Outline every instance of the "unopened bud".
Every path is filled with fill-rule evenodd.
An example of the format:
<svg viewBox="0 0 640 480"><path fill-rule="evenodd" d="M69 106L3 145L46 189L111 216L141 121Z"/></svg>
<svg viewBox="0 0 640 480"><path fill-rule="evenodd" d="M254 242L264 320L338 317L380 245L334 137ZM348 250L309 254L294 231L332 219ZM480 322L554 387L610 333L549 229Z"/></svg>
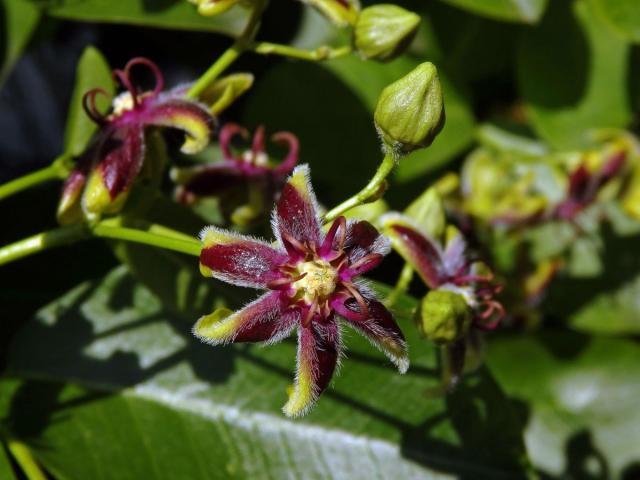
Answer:
<svg viewBox="0 0 640 480"><path fill-rule="evenodd" d="M422 300L418 312L418 324L419 328L426 338L438 344L449 344L461 339L468 332L472 319L472 312L462 295L446 289L430 290Z"/></svg>
<svg viewBox="0 0 640 480"><path fill-rule="evenodd" d="M354 43L357 50L364 58L385 61L390 61L404 52L414 38L420 22L420 16L393 4L378 4L363 9L359 16L354 29Z"/></svg>
<svg viewBox="0 0 640 480"><path fill-rule="evenodd" d="M198 9L198 13L204 16L212 16L224 13L235 5L239 0L189 0L190 3L197 5Z"/></svg>
<svg viewBox="0 0 640 480"><path fill-rule="evenodd" d="M429 146L433 141L444 125L445 115L442 91L436 68L432 63L426 62L419 65L408 74L385 88L380 95L374 116L376 128L384 143L387 152L398 155L409 153L414 150Z"/></svg>

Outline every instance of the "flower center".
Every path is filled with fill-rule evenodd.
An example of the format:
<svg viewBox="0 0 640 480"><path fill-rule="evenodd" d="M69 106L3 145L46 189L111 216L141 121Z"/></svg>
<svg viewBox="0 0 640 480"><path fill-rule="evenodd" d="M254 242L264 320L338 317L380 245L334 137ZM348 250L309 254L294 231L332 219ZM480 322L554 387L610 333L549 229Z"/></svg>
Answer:
<svg viewBox="0 0 640 480"><path fill-rule="evenodd" d="M126 91L113 98L112 102L113 112L113 116L121 116L124 112L132 110L134 107L134 101L132 96L130 92Z"/></svg>
<svg viewBox="0 0 640 480"><path fill-rule="evenodd" d="M250 150L248 150L243 153L243 160L248 163L253 164L260 167L267 167L269 164L269 160L268 155L264 152L257 152L254 156L254 152Z"/></svg>
<svg viewBox="0 0 640 480"><path fill-rule="evenodd" d="M307 303L311 303L315 300L321 301L327 299L335 290L338 279L338 274L335 268L326 261L319 259L303 262L298 265L298 270L300 274L307 273L303 278L293 283L292 285Z"/></svg>

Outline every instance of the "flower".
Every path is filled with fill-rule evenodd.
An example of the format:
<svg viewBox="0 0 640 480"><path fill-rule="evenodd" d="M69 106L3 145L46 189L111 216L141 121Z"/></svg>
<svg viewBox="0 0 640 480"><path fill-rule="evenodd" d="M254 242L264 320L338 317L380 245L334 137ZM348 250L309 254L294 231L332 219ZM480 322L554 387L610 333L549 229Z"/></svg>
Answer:
<svg viewBox="0 0 640 480"><path fill-rule="evenodd" d="M236 135L248 140L249 133L245 128L233 123L228 123L220 131L220 144L224 157L222 161L207 165L173 170L172 177L179 185L176 191L176 199L183 203L192 203L201 197L218 196L236 188L247 186L261 191L261 203L271 205L277 193L297 163L299 154L299 141L291 132L277 132L271 136L271 141L288 146L288 151L283 162L277 165L271 164L265 146L265 130L263 126L258 127L254 134L251 148L238 155L231 152L231 142Z"/></svg>
<svg viewBox="0 0 640 480"><path fill-rule="evenodd" d="M417 272L428 287L433 290L447 290L462 296L472 312L472 323L477 327L485 329L494 329L505 315L504 307L494 298L501 290L501 286L494 284L492 272L483 263L471 260L468 255L468 247L462 233L450 227L449 239L444 248L420 227L410 217L397 213L388 213L380 219L384 231L390 239L394 248Z"/></svg>
<svg viewBox="0 0 640 480"><path fill-rule="evenodd" d="M343 349L339 325L345 323L367 338L390 358L402 373L408 369L407 349L403 335L390 313L375 297L374 293L357 277L378 265L390 249L387 239L366 221L346 221L344 217L337 218L325 235L322 229L314 193L308 179L309 171L305 164L296 168L284 186L281 196L274 210L272 223L277 245L213 227L206 227L201 234L203 245L200 258L201 273L236 285L267 290L265 294L243 308L221 320L215 312L198 320L193 330L195 335L206 342L215 345L236 342L279 342L297 328L298 338L297 370L295 385L283 410L288 417L306 414L329 384Z"/></svg>
<svg viewBox="0 0 640 480"><path fill-rule="evenodd" d="M79 160L64 185L62 196L58 209L58 218L61 223L71 223L77 221L83 213L89 217L106 213L114 213L120 210L134 181L140 174L144 163L147 127L168 127L182 130L187 135L181 150L185 153L192 154L201 150L208 144L213 121L205 106L184 97L185 87L180 87L163 93L164 81L161 72L153 62L144 58L135 58L128 62L123 70L114 70L113 75L127 90L113 99L111 112L107 114L99 113L95 101L97 94L107 94L103 89L93 89L83 96L83 105L88 116L100 126L91 146ZM131 79L131 68L142 65L150 69L155 78L154 90L141 93Z"/></svg>
<svg viewBox="0 0 640 480"><path fill-rule="evenodd" d="M581 163L569 176L569 184L566 198L556 207L554 216L559 219L564 220L572 220L579 213L594 202L597 198L602 188L611 180L622 171L626 161L626 155L624 151L619 151L609 156L595 172L590 171L590 170L585 162Z"/></svg>

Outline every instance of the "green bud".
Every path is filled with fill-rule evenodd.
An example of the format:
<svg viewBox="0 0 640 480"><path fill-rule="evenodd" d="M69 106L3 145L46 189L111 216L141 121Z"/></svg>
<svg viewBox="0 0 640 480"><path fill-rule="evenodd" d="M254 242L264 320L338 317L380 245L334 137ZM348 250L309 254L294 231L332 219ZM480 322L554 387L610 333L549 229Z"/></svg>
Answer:
<svg viewBox="0 0 640 480"><path fill-rule="evenodd" d="M393 4L378 4L363 9L359 16L354 29L354 44L359 53L366 59L373 59L385 62L393 59L404 52L414 38L420 22L420 16Z"/></svg>
<svg viewBox="0 0 640 480"><path fill-rule="evenodd" d="M302 0L302 2L313 7L335 25L342 28L350 25L354 25L358 17L358 14L360 10L360 5L358 0Z"/></svg>
<svg viewBox="0 0 640 480"><path fill-rule="evenodd" d="M398 155L407 154L414 150L429 146L444 125L445 117L443 98L436 67L431 62L426 62L419 65L408 74L385 88L380 95L374 116L376 128L388 153Z"/></svg>
<svg viewBox="0 0 640 480"><path fill-rule="evenodd" d="M429 291L422 301L418 311L419 328L426 338L438 344L450 344L464 337L468 331L472 320L472 312L462 295L449 290L438 289Z"/></svg>

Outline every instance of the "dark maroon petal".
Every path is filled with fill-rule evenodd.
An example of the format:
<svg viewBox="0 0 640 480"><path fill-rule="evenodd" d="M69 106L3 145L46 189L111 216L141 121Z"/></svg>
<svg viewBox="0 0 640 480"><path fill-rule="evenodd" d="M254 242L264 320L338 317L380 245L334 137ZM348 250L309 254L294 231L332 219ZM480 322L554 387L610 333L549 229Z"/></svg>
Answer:
<svg viewBox="0 0 640 480"><path fill-rule="evenodd" d="M353 263L370 254L378 254L385 256L390 251L390 245L388 240L372 225L366 221L350 221L347 225L347 235L344 248L345 253L347 254L351 263Z"/></svg>
<svg viewBox="0 0 640 480"><path fill-rule="evenodd" d="M181 187L181 191L188 195L192 195L196 197L202 197L215 196L234 188L236 188L246 183L247 179L234 163L228 162L205 166L196 170Z"/></svg>
<svg viewBox="0 0 640 480"><path fill-rule="evenodd" d="M367 299L367 306L369 314L367 318L361 319L343 315L345 322L369 340L386 355L397 367L402 374L407 370L409 363L407 347L403 334L391 314L384 305L376 300ZM358 304L354 299L346 302L346 307L352 311L359 312L360 308Z"/></svg>
<svg viewBox="0 0 640 480"><path fill-rule="evenodd" d="M145 104L145 109L138 116L139 121L147 125L151 125L178 129L183 131L186 136L185 141L181 147L181 151L188 154L196 153L204 149L209 143L214 123L214 119L204 107L193 101L166 98L162 95L157 98L150 98Z"/></svg>
<svg viewBox="0 0 640 480"><path fill-rule="evenodd" d="M97 167L100 171L106 188L112 200L116 198L119 194L129 189L135 179L140 172L144 158L144 131L142 126L138 124L132 124L114 129L112 134L108 137L101 147L98 154L100 159Z"/></svg>
<svg viewBox="0 0 640 480"><path fill-rule="evenodd" d="M265 242L259 241L250 237L208 226L201 234L201 239L204 244L200 257L201 269L205 275L209 275L232 284L257 288L267 288L268 283L283 277L278 268L287 261L288 257Z"/></svg>
<svg viewBox="0 0 640 480"><path fill-rule="evenodd" d="M589 181L591 176L586 166L582 163L576 170L572 172L569 178L569 189L568 196L576 200L581 200L588 188Z"/></svg>
<svg viewBox="0 0 640 480"><path fill-rule="evenodd" d="M296 379L294 389L283 409L284 413L288 416L295 417L305 414L312 407L324 390L328 387L336 367L341 347L339 331L333 318L329 318L327 323L321 324L317 322L313 322L307 327L300 326L298 333L298 355Z"/></svg>
<svg viewBox="0 0 640 480"><path fill-rule="evenodd" d="M321 229L315 196L309 180L309 169L307 165L302 165L295 168L291 176L283 187L274 215L275 233L281 239L285 237L291 237L301 242L320 246L321 240Z"/></svg>
<svg viewBox="0 0 640 480"><path fill-rule="evenodd" d="M220 319L217 311L210 315L200 318L194 327L193 332L199 339L212 344L221 344L233 342L265 342L274 343L289 335L297 323L299 318L297 312L290 310L286 310L287 304L282 298L279 292L272 292L264 295L240 310Z"/></svg>
<svg viewBox="0 0 640 480"><path fill-rule="evenodd" d="M385 233L390 237L395 250L410 264L414 267L427 285L431 288L436 288L449 280L443 261L441 250L434 241L422 234L411 222L407 217L395 214L387 214L382 219Z"/></svg>

